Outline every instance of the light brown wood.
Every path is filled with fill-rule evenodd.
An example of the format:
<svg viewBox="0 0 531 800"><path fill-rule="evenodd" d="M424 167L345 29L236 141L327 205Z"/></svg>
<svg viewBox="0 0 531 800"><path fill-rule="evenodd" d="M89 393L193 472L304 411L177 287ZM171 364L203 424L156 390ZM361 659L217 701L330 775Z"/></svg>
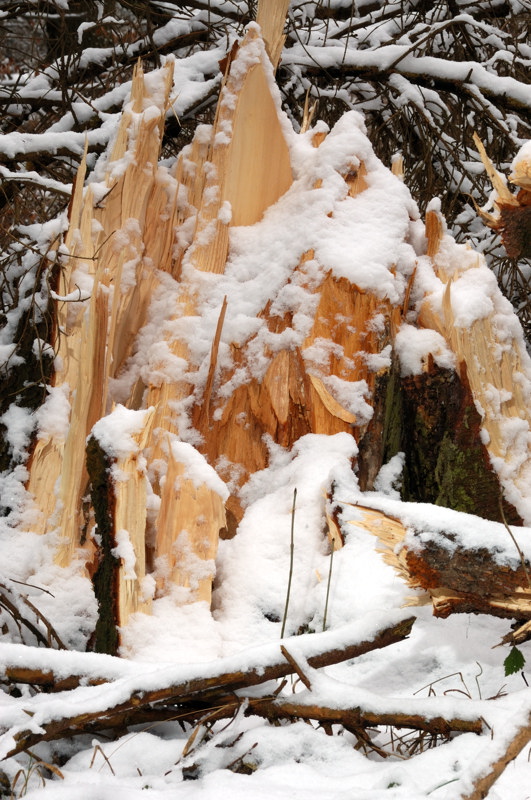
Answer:
<svg viewBox="0 0 531 800"><path fill-rule="evenodd" d="M256 21L260 25L262 35L266 44L268 54L275 70L277 67L284 44L285 38L283 31L290 2L290 0L258 0L258 7Z"/></svg>
<svg viewBox="0 0 531 800"><path fill-rule="evenodd" d="M118 623L120 627L127 625L131 614L141 611L148 614L151 609L151 596L147 594L144 582L146 575L146 523L147 489L146 462L142 452L146 445L150 419L155 409L148 409L145 416L144 427L139 433L130 435L139 449L124 458L119 459L115 462L113 483L114 495L114 516L113 525L115 538L124 546L131 548L134 559L134 565L127 564L121 556L117 580L118 612Z"/></svg>
<svg viewBox="0 0 531 800"><path fill-rule="evenodd" d="M513 163L513 170L509 177L510 181L517 186L528 191L531 191L531 156L528 154L524 154L521 152L516 157Z"/></svg>
<svg viewBox="0 0 531 800"><path fill-rule="evenodd" d="M204 483L199 485L187 476L186 465L177 461L171 452L167 464L167 470L161 489L161 508L157 520L156 558L165 558L165 564L168 571L164 578L159 579L159 588L167 591L172 584L190 590L183 602L205 601L210 608L212 584L215 573L215 558L217 551L220 530L226 526L224 502L217 492Z"/></svg>
<svg viewBox="0 0 531 800"><path fill-rule="evenodd" d="M197 427L201 429L209 426L210 422L210 407L216 371L220 340L227 308L227 297L225 296L222 304L211 351L210 363L201 406L197 407L198 411L196 419Z"/></svg>
<svg viewBox="0 0 531 800"><path fill-rule="evenodd" d="M474 131L473 138L474 142L477 148L486 171L493 186L497 193L499 201L512 205L517 205L518 201L510 191L507 186L503 176L497 171L488 155L484 146L478 135Z"/></svg>
<svg viewBox="0 0 531 800"><path fill-rule="evenodd" d="M425 230L427 242L427 255L433 259L439 251L440 246L444 232L444 224L440 214L433 210L427 210L425 218Z"/></svg>
<svg viewBox="0 0 531 800"><path fill-rule="evenodd" d="M319 297L312 327L302 346L265 354L271 360L262 380L251 379L247 385L239 387L228 400L218 401L215 415L210 426L199 428L206 441L202 448L210 463L217 463L221 455L228 469L221 475L234 481L235 470L239 475L237 482L241 486L250 474L265 467L268 462L268 452L264 434L283 447L290 448L299 437L307 433L334 434L340 432L351 432L358 438L362 436L370 415L370 405L377 374L370 368L366 355L379 353L390 341L389 335L376 334L372 321L376 315L383 315L385 331L391 332L397 328L402 314L401 309L360 290L344 278L337 279L330 272L320 284L307 289ZM342 176L347 185L349 197L353 197L365 191L368 185L365 164L353 161ZM260 314L272 332L278 333L286 329L292 322L289 314L283 319L271 315L269 303ZM305 263L316 256L311 249L303 253L291 281L304 285L306 281L300 273ZM320 342L327 342L329 347L329 362L323 365L319 357L315 362L311 352ZM228 507L237 520L241 518L243 510L236 495L230 498ZM245 351L233 348L234 370L245 366ZM343 397L349 397L351 392L354 406L365 412L360 415L345 407ZM230 379L231 373L221 376L222 383ZM316 147L323 141L320 136L315 142Z"/></svg>
<svg viewBox="0 0 531 800"><path fill-rule="evenodd" d="M50 524L58 524L55 513L57 502L56 493L56 485L61 472L65 441L63 436L39 434L29 465L28 491L35 497L35 505L39 512L34 529L40 533L45 533ZM72 256L60 271L57 294L63 297L68 296L75 288L75 280L73 276L78 265L76 258L82 261L90 271L93 266L90 260L92 249L89 244L88 251L82 234L77 240L76 232L81 229L86 232L88 223L88 216L83 203L83 191L86 172L86 147L75 180L69 211L69 226L65 238L65 248ZM82 305L63 302L57 302L57 324L58 336L55 344L58 354L57 362L59 366L53 380L55 386L64 386L67 399L71 401L73 388L77 385L80 355L73 342L77 343L84 309ZM81 257L87 256L86 263Z"/></svg>
<svg viewBox="0 0 531 800"><path fill-rule="evenodd" d="M289 151L280 120L281 113L277 98L272 96L272 83L266 72L272 68L268 64L262 40L255 28L250 28L239 46L220 96L212 138L212 148L194 240L189 253L190 261L196 268L215 273L223 273L228 251L228 227L235 225L252 225L261 219L266 209L278 200L292 184L292 177Z"/></svg>
<svg viewBox="0 0 531 800"><path fill-rule="evenodd" d="M146 227L151 231L157 227L161 208L168 205L168 196L161 181L156 181L165 107L172 83L173 65L169 64L163 74L164 89L161 107L156 107L145 84L141 66L137 65L134 74L130 107L123 113L114 146L106 168L105 185L109 191L102 202L95 204L91 186L84 193L85 159L81 162L70 209L70 225L64 242L71 256L60 276L58 291L60 297L72 294L83 272L93 283L89 301L72 304L58 301L58 368L54 377L54 387L62 387L71 405L68 433L65 439L57 435L45 435L39 440L31 462L28 489L34 496L41 520L39 529L42 533L58 528L60 533L57 560L60 565L69 564L77 547L82 526L81 501L87 490L87 475L84 463L84 442L92 426L108 409L108 384L130 353L134 338L144 321L148 302L155 283L153 260L144 260L143 232ZM167 254L171 251L167 233L158 252ZM125 166L120 161L131 146L135 151ZM153 198L157 191L164 201Z"/></svg>

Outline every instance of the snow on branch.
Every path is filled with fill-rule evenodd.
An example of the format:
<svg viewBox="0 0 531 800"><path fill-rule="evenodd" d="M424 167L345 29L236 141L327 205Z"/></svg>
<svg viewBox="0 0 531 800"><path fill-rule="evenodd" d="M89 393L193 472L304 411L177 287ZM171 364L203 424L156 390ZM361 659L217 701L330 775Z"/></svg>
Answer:
<svg viewBox="0 0 531 800"><path fill-rule="evenodd" d="M34 669L20 668L8 651L2 670L12 681L22 680L46 685L52 672L58 674L61 680L72 679L65 667L69 663L80 672L84 671L104 673L110 666L116 678L112 684L79 687L61 695L62 702L57 704L57 694L46 700L40 695L34 705L28 697L11 705L2 719L4 734L0 736L0 757L5 758L23 751L41 741L47 741L78 733L105 729L122 723L134 724L136 713L148 707L161 707L161 718L165 719L165 708L168 704L185 706L200 703L201 709L190 708L192 718L201 714L204 701L223 694L281 678L293 672L293 667L282 654L279 642L269 642L238 655L205 664L180 666L166 665L125 664L123 677L119 677L123 662L115 669L113 660L106 659L99 667L100 656L67 652L64 665L58 651L30 650L23 660L29 664L33 655ZM317 668L348 660L375 649L381 648L402 640L409 635L415 618L404 611L383 614L379 612L367 616L365 620L331 631L297 637L297 650L312 668ZM0 645L0 660L4 649Z"/></svg>
<svg viewBox="0 0 531 800"><path fill-rule="evenodd" d="M410 81L447 91L460 91L474 85L488 98L495 98L500 105L513 110L531 110L531 87L511 77L501 77L491 72L476 62L459 62L431 56L415 56L411 54L411 47L391 45L376 50L345 50L344 45L339 43L335 46L294 45L282 55L282 65L303 67L310 75L322 71L332 74L354 75L365 78L382 79L394 72L407 77Z"/></svg>

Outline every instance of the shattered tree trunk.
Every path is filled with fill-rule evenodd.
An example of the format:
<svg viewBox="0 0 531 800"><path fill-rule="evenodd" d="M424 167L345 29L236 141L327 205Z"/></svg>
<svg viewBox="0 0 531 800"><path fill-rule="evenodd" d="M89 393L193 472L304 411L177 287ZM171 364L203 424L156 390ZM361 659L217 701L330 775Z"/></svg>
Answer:
<svg viewBox="0 0 531 800"><path fill-rule="evenodd" d="M271 18L260 4L259 17L267 45L254 25L228 57L214 126L202 126L171 168L158 166L166 111L171 102L172 64L168 63L156 80L136 67L131 93L113 146L96 180L84 187L86 168L83 158L73 192L56 294L57 318L54 346L59 356L50 397L69 416L64 429L41 430L30 464L28 486L39 512L39 532L58 534L56 563L68 566L84 547L86 568L93 577L101 611L93 647L114 653L120 644L118 631L135 611L149 613L152 597L177 590L178 602L209 601L218 538L235 534L245 506L239 490L250 476L268 465L269 441L288 449L304 434L351 433L360 445L356 471L362 491L371 490L381 466L399 451L405 452L405 499L423 500L498 519L502 494L504 514L512 522L531 521L525 501L530 469L530 444L526 439L515 467L507 447L506 427L518 420L523 441L530 428L529 395L531 372L517 336L500 338L499 317L513 312L495 308L468 328L453 317L452 287L473 269L486 269L473 253L450 243L436 210L428 212L424 251L399 292L377 292L357 284L317 256L315 242L300 252L287 283L295 296L304 289L307 307L276 307L274 295L256 314L257 333L227 339L232 297L221 300L207 358L197 359L192 328L201 318L200 286L211 286L225 272L233 228L254 226L294 184L293 132L282 112L272 76L281 48L285 2ZM344 187L332 209L322 211L332 227L372 187L370 167L354 151L334 163L327 141L332 135L321 125L302 134L315 155L315 179L303 188L310 203L329 185ZM399 333L407 317L418 328L439 332L441 345L454 353L454 366L442 366L428 349L416 374L406 375L397 358ZM116 388L129 359L137 353L154 296L166 313L162 339L149 352L150 365L126 391ZM444 292L441 305L419 278L427 263ZM497 593L495 574L483 587L485 596ZM301 309L310 319L301 337L297 316ZM195 447L183 441L183 431L193 427ZM173 298L170 310L160 302L166 288ZM112 434L117 429L127 432L126 446ZM389 280L397 282L397 265L390 265ZM334 548L341 544L329 519Z"/></svg>

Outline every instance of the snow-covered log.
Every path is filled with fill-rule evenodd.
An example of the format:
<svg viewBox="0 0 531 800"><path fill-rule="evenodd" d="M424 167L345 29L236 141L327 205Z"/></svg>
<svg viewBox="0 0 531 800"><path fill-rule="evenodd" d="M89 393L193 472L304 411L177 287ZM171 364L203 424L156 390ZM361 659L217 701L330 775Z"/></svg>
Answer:
<svg viewBox="0 0 531 800"><path fill-rule="evenodd" d="M470 525L465 515L444 511L440 513L419 504L415 510L409 505L390 500L381 504L372 498L375 508L362 504L371 502L371 498L361 495L359 504L352 507L337 505L335 509L335 520L341 513L345 522L339 529L342 537L360 530L367 531L378 537L380 548L384 558L413 589L423 592L410 602L425 603L426 592L433 605L434 615L443 618L453 613L484 613L505 618L524 620L531 620L531 552L528 546L529 528L514 528L498 523L483 521L482 537L466 536Z"/></svg>
<svg viewBox="0 0 531 800"><path fill-rule="evenodd" d="M52 672L62 672L62 704L57 705L55 693L45 704L39 703L38 720L34 718L28 728L27 719L36 717L24 699L3 718L0 739L0 758L7 757L43 741L144 721L143 712L152 710L151 720L162 719L167 719L167 708L181 707L180 718L196 719L204 714L205 703L216 705L216 700L229 694L232 700L236 691L265 683L293 673L295 669L282 653L280 643L274 642L246 651L239 657L233 657L208 665L176 666L170 664L159 670L149 666L124 669L125 674L111 662L101 664L81 654L67 654L66 665L55 652L48 658L40 650L36 659L41 666L48 660ZM380 614L337 632L330 632L298 638L296 651L313 669L347 660L400 641L409 635L415 618L402 611L394 613L388 624ZM19 669L9 661L9 654L3 668L10 680L34 680L36 684L46 685L51 674L40 669ZM85 668L88 676L63 675L69 661L77 670ZM64 691L77 677L92 684L87 690L84 686ZM106 669L112 670L114 681L103 686L99 676L106 676Z"/></svg>

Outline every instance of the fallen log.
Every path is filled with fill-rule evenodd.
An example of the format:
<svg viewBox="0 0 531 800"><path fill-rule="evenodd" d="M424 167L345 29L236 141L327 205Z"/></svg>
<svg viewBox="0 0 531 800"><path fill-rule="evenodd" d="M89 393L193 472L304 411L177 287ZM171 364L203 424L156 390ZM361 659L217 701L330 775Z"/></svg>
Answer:
<svg viewBox="0 0 531 800"><path fill-rule="evenodd" d="M250 700L249 714L256 714L272 720L279 719L295 719L312 720L322 723L340 724L349 729L383 726L401 727L424 731L436 735L447 736L454 732L469 732L481 734L483 729L483 722L480 718L470 719L456 716L446 717L441 715L429 717L420 713L412 713L393 711L378 712L366 709L361 706L340 709L328 707L317 702L305 704L278 699L265 698L256 701Z"/></svg>
<svg viewBox="0 0 531 800"><path fill-rule="evenodd" d="M420 504L403 504L389 500L379 501L363 494L358 505L353 505L357 512L344 529L344 536L356 529L367 531L380 539L384 560L396 570L410 587L426 591L432 602L434 615L444 618L453 613L485 613L504 618L531 619L531 561L510 538L506 525L471 517L470 526L481 526L484 541L469 543L465 534L466 518L447 509L436 510L441 521L434 525L432 510L436 507ZM523 547L528 528L517 528L519 539Z"/></svg>
<svg viewBox="0 0 531 800"><path fill-rule="evenodd" d="M0 739L1 757L9 757L38 743L87 732L91 733L115 727L134 724L148 707L153 720L159 708L164 720L168 715L168 706L172 707L175 717L196 717L204 712L205 703L214 706L220 696L281 678L292 673L295 669L282 654L279 643L271 643L245 655L219 661L217 670L208 665L159 668L119 679L105 690L100 686L80 687L62 696L61 710L68 713L57 713L57 704L53 697L43 704L41 695L37 704L26 698L17 704L18 714L12 709L4 718L4 726L10 728ZM339 631L297 637L297 653L302 653L310 667L317 668L352 659L362 654L402 640L409 635L415 618L401 613L396 615L393 623L382 627L381 623L358 623ZM10 677L28 678L26 670L17 671L17 665L10 664ZM49 680L49 670L43 667L42 680ZM37 679L37 670L32 670L31 679ZM82 707L89 709L80 713Z"/></svg>
<svg viewBox="0 0 531 800"><path fill-rule="evenodd" d="M105 654L82 653L24 646L0 644L0 679L7 679L11 682L47 686L56 691L65 680L72 682L72 687L80 685L95 685L136 677L149 669L149 664L132 662ZM372 650L379 649L407 638L416 618L403 612L394 612L393 617L387 624L356 623L334 631L297 637L297 651L305 653L308 664L315 669L354 658ZM277 643L268 643L264 658L268 663L263 669L280 669L279 674L268 674L263 680L260 676L261 667L257 666L254 674L252 665L246 672L249 683L244 682L242 686L253 685L255 672L258 683L287 675L291 672L282 659L277 658ZM204 687L201 680L197 689L190 678L185 684L191 693L200 692ZM84 670L79 669L80 664L85 666ZM256 648L261 651L265 648ZM252 650L250 657L252 663Z"/></svg>
<svg viewBox="0 0 531 800"><path fill-rule="evenodd" d="M490 789L503 772L509 763L515 759L531 739L531 714L526 723L518 726L514 734L507 743L501 736L500 740L495 740L486 747L487 759L481 758L479 770L476 766L476 776L473 780L473 786L472 790L465 789L459 796L459 800L483 800L488 794ZM485 759L487 763L486 768L482 763Z"/></svg>

